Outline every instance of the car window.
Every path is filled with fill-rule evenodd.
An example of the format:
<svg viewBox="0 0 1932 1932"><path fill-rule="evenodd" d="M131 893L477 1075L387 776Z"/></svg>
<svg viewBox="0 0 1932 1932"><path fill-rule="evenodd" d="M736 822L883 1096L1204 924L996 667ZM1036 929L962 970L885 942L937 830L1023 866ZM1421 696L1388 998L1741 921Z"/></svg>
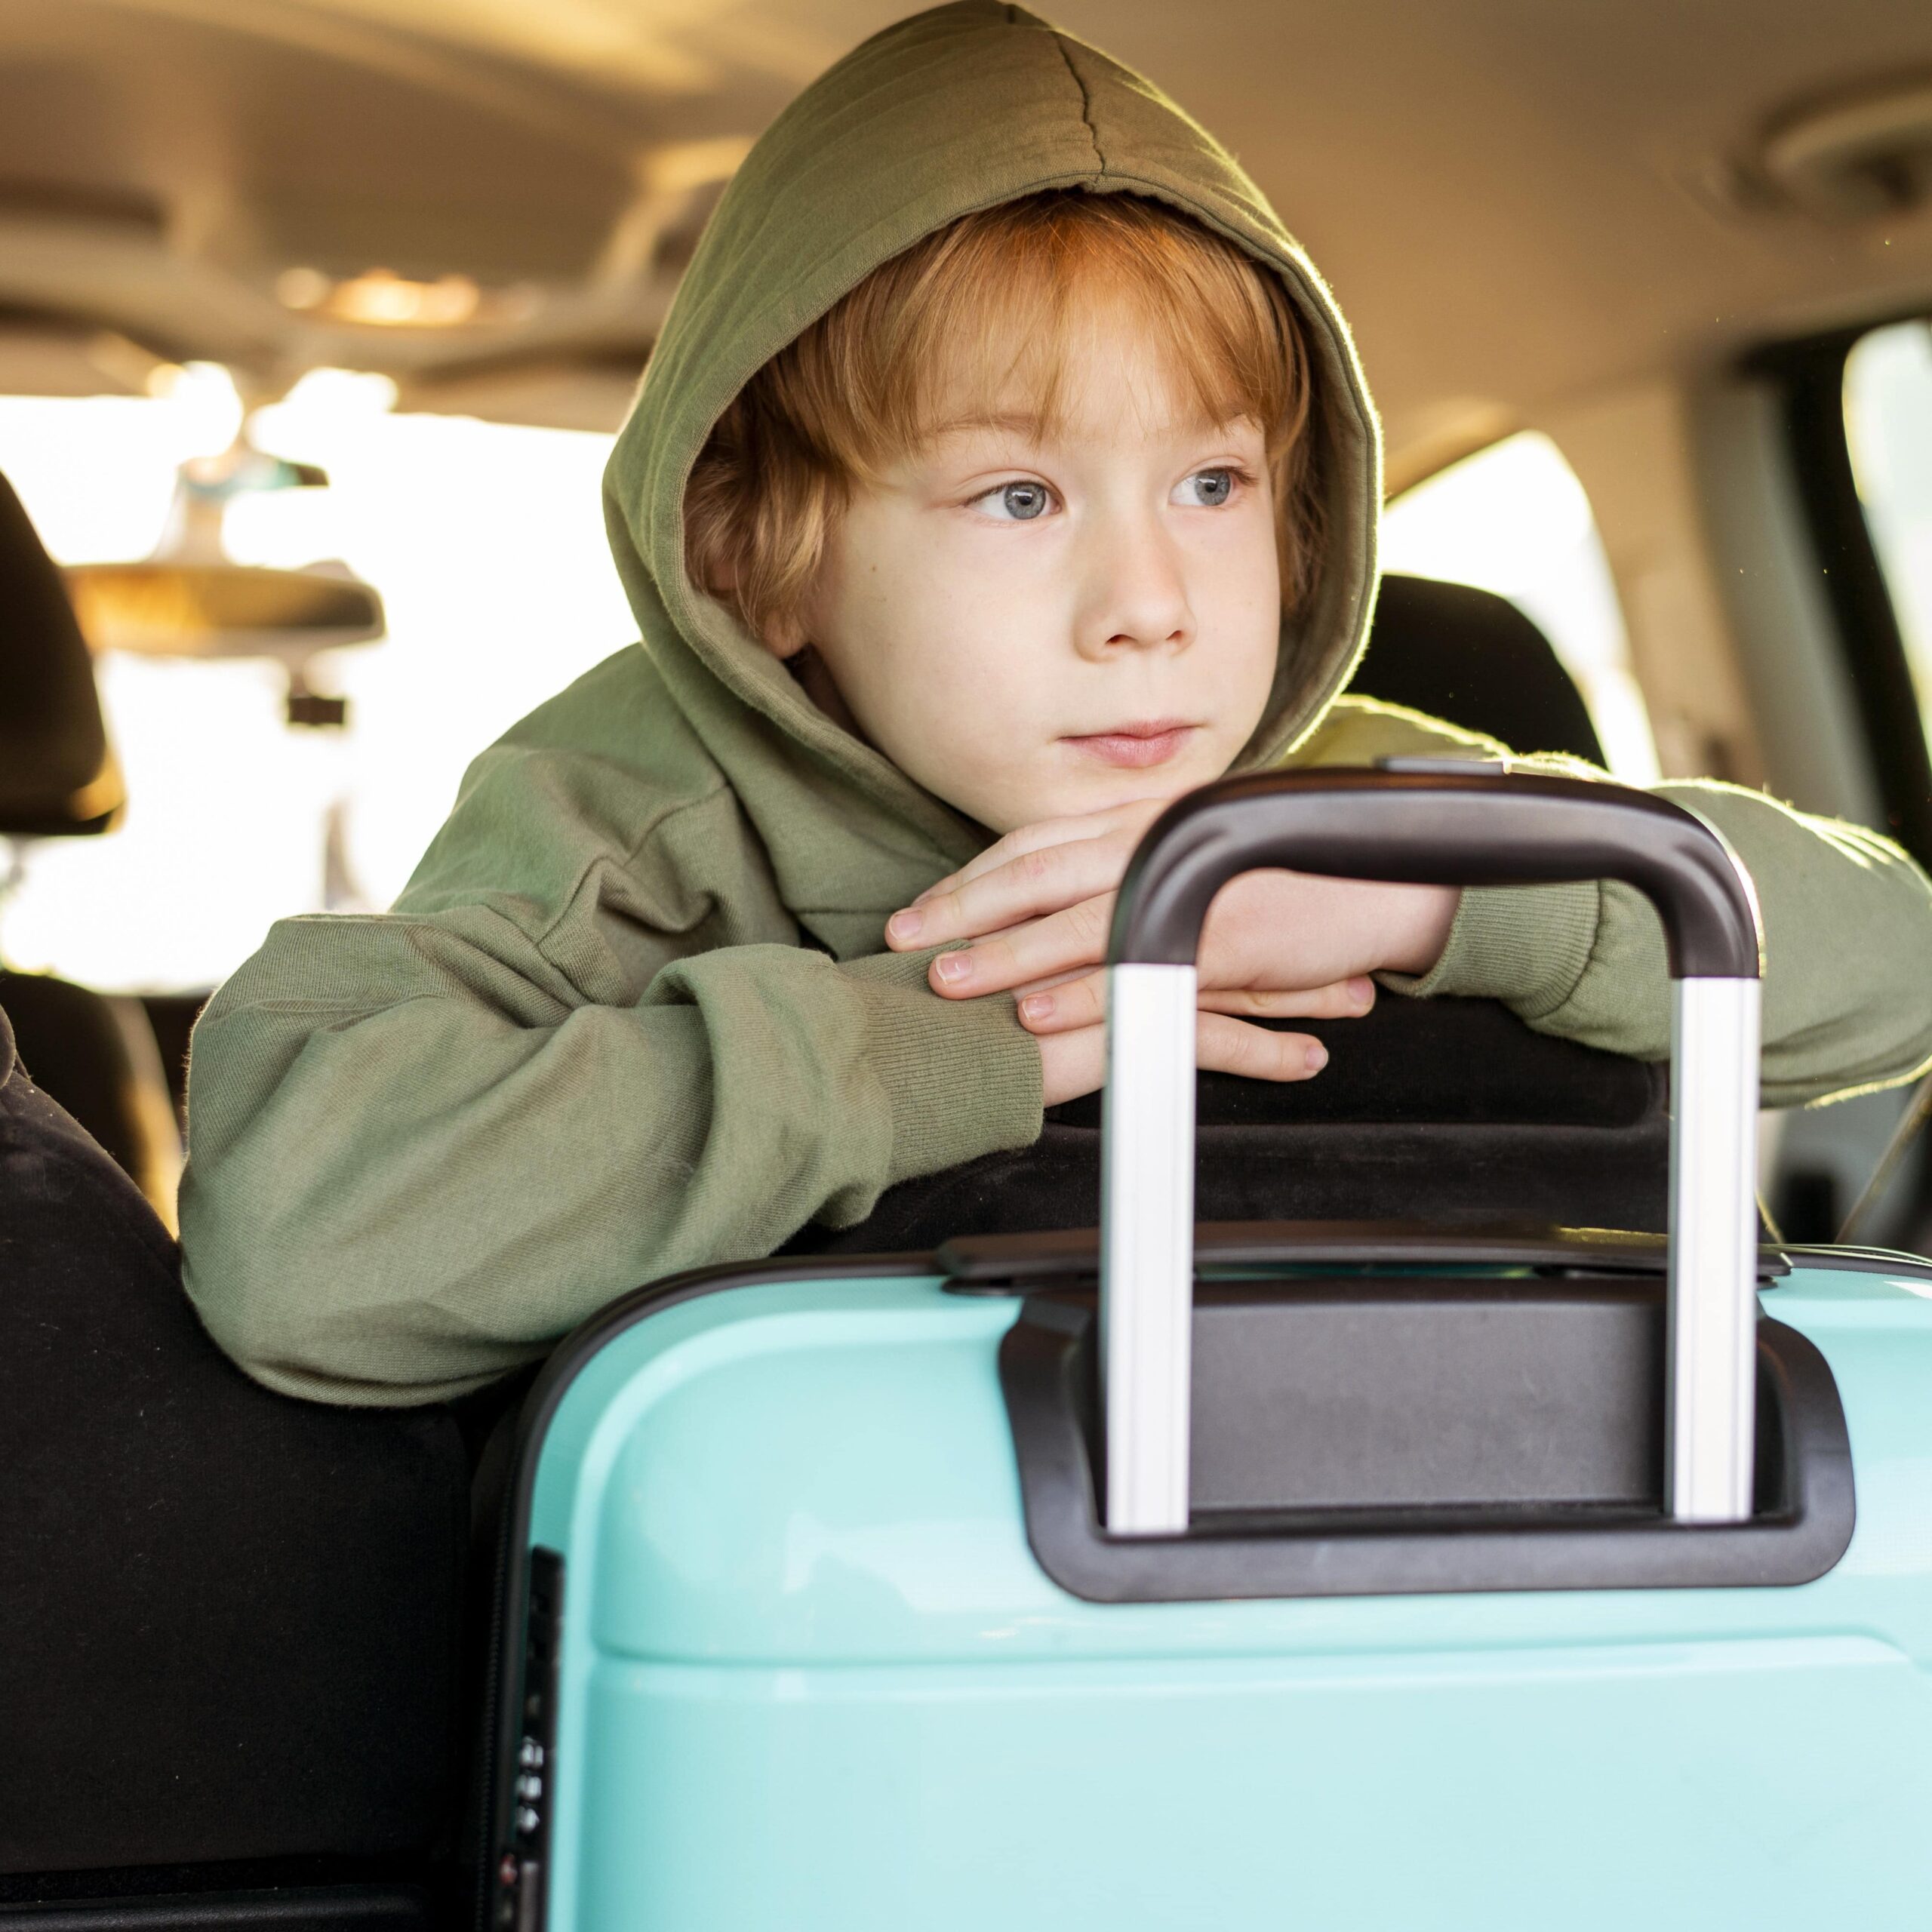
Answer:
<svg viewBox="0 0 1932 1932"><path fill-rule="evenodd" d="M1580 688L1614 774L1629 783L1654 783L1660 775L1655 745L1641 691L1632 674L1622 612L1591 506L1581 482L1553 441L1527 431L1506 438L1432 476L1389 503L1382 524L1382 562L1386 571L1470 584L1506 596L1540 627Z"/></svg>
<svg viewBox="0 0 1932 1932"><path fill-rule="evenodd" d="M349 699L343 729L293 728L285 721L285 674L269 662L188 663L102 654L98 680L130 795L125 824L104 838L45 841L21 849L14 887L0 910L0 944L14 966L52 971L108 990L187 992L214 985L253 951L275 918L313 911L386 909L448 811L467 761L524 713L636 635L605 540L598 491L610 436L394 412L386 380L323 370L306 377L283 403L256 411L251 432L265 451L325 469L330 486L245 497L229 511L226 542L236 561L287 567L337 558L382 592L389 621L385 641L316 660L314 687ZM225 373L199 368L177 374L149 398L0 398L0 463L60 562L135 558L152 549L167 512L177 463L225 447L242 412Z"/></svg>
<svg viewBox="0 0 1932 1932"><path fill-rule="evenodd" d="M394 412L384 379L320 370L250 420L253 439L273 454L323 466L330 486L245 497L229 512L226 542L235 561L288 568L337 558L383 592L389 624L385 641L318 660L317 685L349 700L343 729L291 728L284 720L285 673L271 663L174 663L104 653L97 663L103 699L130 789L125 823L106 838L43 842L24 851L0 924L9 961L113 990L194 990L215 984L254 949L274 918L310 911L383 910L393 900L449 808L468 760L527 711L635 634L605 543L598 492L609 436ZM1531 433L1510 438L1430 478L1389 506L1383 537L1387 568L1475 584L1509 597L1542 627L1585 694L1613 771L1633 783L1655 779L1656 756L1596 526L1581 485L1552 442ZM226 446L242 412L225 371L202 366L169 372L153 398L0 398L0 460L54 556L63 564L137 558L155 545L180 462Z"/></svg>
<svg viewBox="0 0 1932 1932"><path fill-rule="evenodd" d="M1890 591L1922 715L1932 715L1932 324L1916 321L1878 329L1862 339L1847 359L1845 385L1846 428L1855 478L1870 532Z"/></svg>

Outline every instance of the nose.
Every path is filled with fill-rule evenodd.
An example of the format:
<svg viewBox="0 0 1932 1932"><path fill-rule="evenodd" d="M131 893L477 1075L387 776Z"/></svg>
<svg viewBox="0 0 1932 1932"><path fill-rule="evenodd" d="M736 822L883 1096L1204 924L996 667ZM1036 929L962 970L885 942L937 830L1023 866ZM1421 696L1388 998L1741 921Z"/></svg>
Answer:
<svg viewBox="0 0 1932 1932"><path fill-rule="evenodd" d="M1195 629L1180 557L1158 518L1134 518L1109 521L1091 531L1084 595L1075 638L1081 657L1098 662L1128 650L1183 650L1193 641Z"/></svg>

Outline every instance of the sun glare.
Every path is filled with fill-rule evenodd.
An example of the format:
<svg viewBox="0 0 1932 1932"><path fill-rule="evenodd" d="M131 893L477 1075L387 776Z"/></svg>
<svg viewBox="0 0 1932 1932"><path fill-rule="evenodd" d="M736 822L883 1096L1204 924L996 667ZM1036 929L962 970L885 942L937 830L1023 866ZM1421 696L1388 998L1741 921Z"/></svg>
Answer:
<svg viewBox="0 0 1932 1932"><path fill-rule="evenodd" d="M1467 583L1508 597L1541 628L1583 694L1613 774L1629 783L1655 783L1660 774L1647 710L1632 671L1620 608L1588 498L1580 481L1553 441L1537 432L1524 432L1508 438L1407 491L1386 509L1382 528L1382 563L1386 571Z"/></svg>
<svg viewBox="0 0 1932 1932"><path fill-rule="evenodd" d="M224 537L235 561L286 568L335 559L382 592L389 617L385 641L315 660L312 688L348 699L346 729L297 729L285 721L285 673L266 661L179 662L103 654L98 679L131 799L125 825L109 836L24 848L17 885L0 906L0 949L17 968L54 971L109 990L192 990L213 986L257 946L272 919L303 912L386 909L451 806L465 765L511 723L635 635L604 538L598 490L609 436L393 412L394 387L383 377L323 369L250 419L250 436L266 452L323 467L330 484L243 496L229 510ZM1588 501L1554 445L1519 435L1407 493L1384 518L1387 567L1476 583L1511 597L1543 626L1583 690L1618 775L1638 782L1656 777L1655 755ZM64 564L145 556L160 536L179 463L223 448L242 417L226 371L194 365L165 374L149 398L0 398L0 460L52 553Z"/></svg>
<svg viewBox="0 0 1932 1932"><path fill-rule="evenodd" d="M293 729L285 722L284 673L263 662L192 663L101 656L98 682L130 792L125 825L103 838L44 841L23 850L20 882L0 907L0 950L18 968L57 971L103 989L192 990L213 986L256 947L273 918L321 909L383 909L396 895L451 805L467 762L520 716L636 634L607 549L598 494L609 436L392 413L393 388L384 378L320 370L251 420L251 435L266 451L325 468L330 485L242 497L229 512L226 540L235 561L290 568L337 558L383 593L389 625L384 641L316 661L314 687L349 699L346 729ZM60 562L131 560L148 554L160 535L179 463L223 448L240 417L225 371L186 369L148 398L0 398L0 464Z"/></svg>

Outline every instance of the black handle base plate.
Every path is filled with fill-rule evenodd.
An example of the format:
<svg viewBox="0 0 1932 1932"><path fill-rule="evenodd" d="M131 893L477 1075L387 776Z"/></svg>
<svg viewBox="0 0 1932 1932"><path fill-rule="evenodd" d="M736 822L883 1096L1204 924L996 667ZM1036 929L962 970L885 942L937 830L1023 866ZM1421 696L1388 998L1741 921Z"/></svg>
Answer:
<svg viewBox="0 0 1932 1932"><path fill-rule="evenodd" d="M1628 1390L1660 1389L1660 1298L1644 1301L1627 1275L1601 1284L1460 1281L1445 1302L1443 1281L1297 1281L1283 1296L1265 1349L1249 1334L1225 1349L1199 1339L1217 1319L1214 1289L1204 1289L1197 1309L1195 1521L1184 1536L1115 1540L1101 1529L1094 1300L1088 1294L1035 1294L1002 1343L998 1367L1017 1454L1028 1540L1041 1566L1065 1589L1091 1601L1129 1602L1508 1591L1794 1586L1825 1574L1844 1554L1856 1519L1848 1431L1829 1366L1808 1339L1777 1321L1760 1321L1757 1512L1743 1524L1683 1525L1663 1516L1656 1400L1620 1417L1614 1389L1552 1457L1546 1429L1484 1442L1469 1426L1482 1399L1441 1377L1442 1415L1415 1413L1419 1375L1400 1423L1367 1422L1367 1435L1311 1456L1312 1435L1270 1442L1254 1431L1255 1403L1217 1404L1201 1376L1266 1374L1267 1361L1306 1376L1324 1371L1297 1363L1298 1343L1335 1364L1372 1337L1377 1380L1404 1335L1417 1363L1441 1348L1459 1319L1497 1333L1503 1303L1543 1301L1540 1343L1520 1306L1506 1315L1548 1365L1552 1405L1572 1414L1584 1364L1619 1331ZM1447 1467L1438 1451L1460 1406L1461 1467ZM1251 1327L1266 1288L1249 1284L1236 1298ZM1351 1336L1336 1310L1344 1297L1361 1318ZM1390 1427L1408 1432L1406 1445L1386 1439Z"/></svg>

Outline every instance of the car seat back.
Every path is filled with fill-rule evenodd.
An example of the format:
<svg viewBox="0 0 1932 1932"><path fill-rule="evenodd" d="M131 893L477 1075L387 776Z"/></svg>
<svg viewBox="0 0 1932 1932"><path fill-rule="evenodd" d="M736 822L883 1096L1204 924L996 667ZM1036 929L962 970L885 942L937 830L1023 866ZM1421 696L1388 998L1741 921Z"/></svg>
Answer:
<svg viewBox="0 0 1932 1932"><path fill-rule="evenodd" d="M11 486L0 476L0 839L95 835L111 828L125 800L95 689L92 661L58 573ZM109 999L54 976L18 974L0 969L0 1004L11 1013L20 1054L39 1086L53 1095L134 1180L162 1217L171 1220L183 1155L177 1118L152 1028L137 1001Z"/></svg>
<svg viewBox="0 0 1932 1932"><path fill-rule="evenodd" d="M1198 1078L1197 1217L1203 1221L1424 1220L1452 1228L1524 1217L1555 1224L1660 1232L1666 1226L1669 1160L1667 1069L1533 1031L1495 1001L1457 998L1414 1001L1387 995L1362 1019L1284 1023L1324 1040L1331 1057L1318 1080L1283 1085L1207 1072ZM784 1252L891 1253L933 1247L950 1238L1096 1225L1100 1201L1100 1099L1097 1094L1049 1109L1038 1141L888 1189L866 1220L843 1229L808 1225Z"/></svg>
<svg viewBox="0 0 1932 1932"><path fill-rule="evenodd" d="M11 485L0 475L0 836L20 838L97 832L107 829L125 801L98 705L91 658L60 577Z"/></svg>
<svg viewBox="0 0 1932 1932"><path fill-rule="evenodd" d="M92 1924L79 1900L163 1886L181 1893L314 1881L371 1882L426 1869L451 1832L466 1736L460 1727L460 1629L469 1535L468 1456L448 1409L351 1410L300 1402L257 1385L220 1355L182 1292L174 1244L132 1185L24 1072L0 1013L0 1901L63 1900L62 1924ZM251 1906L211 1918L183 1907L168 1925L254 1924Z"/></svg>
<svg viewBox="0 0 1932 1932"><path fill-rule="evenodd" d="M1604 756L1598 733L1578 688L1540 629L1508 598L1468 585L1391 574L1383 578L1369 643L1350 689L1485 734L1517 752L1564 752L1601 766Z"/></svg>

